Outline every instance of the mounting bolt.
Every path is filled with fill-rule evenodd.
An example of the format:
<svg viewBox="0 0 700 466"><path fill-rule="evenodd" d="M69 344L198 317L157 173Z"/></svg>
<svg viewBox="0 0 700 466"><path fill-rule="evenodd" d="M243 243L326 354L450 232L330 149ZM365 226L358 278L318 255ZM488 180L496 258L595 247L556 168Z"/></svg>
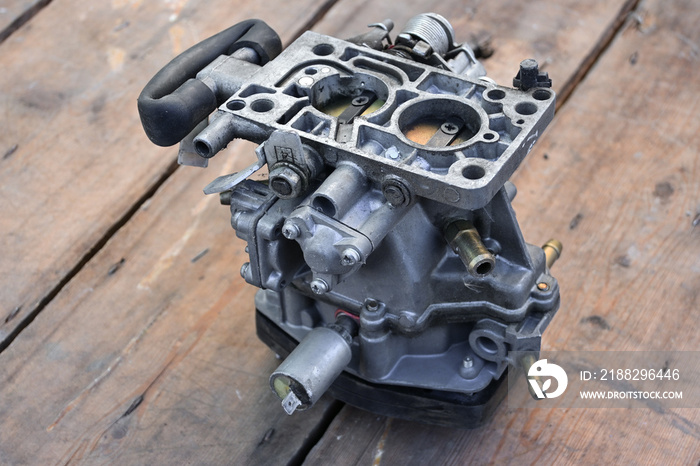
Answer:
<svg viewBox="0 0 700 466"><path fill-rule="evenodd" d="M359 262L360 262L361 258L360 254L353 248L347 248L342 252L341 259L341 264L345 266L352 266Z"/></svg>
<svg viewBox="0 0 700 466"><path fill-rule="evenodd" d="M464 358L462 362L462 366L466 369L467 369L471 368L474 364L474 363L473 359L469 356L468 356Z"/></svg>
<svg viewBox="0 0 700 466"><path fill-rule="evenodd" d="M245 279L250 267L250 263L249 262L245 262L241 267L240 272L241 276Z"/></svg>
<svg viewBox="0 0 700 466"><path fill-rule="evenodd" d="M296 224L292 223L286 223L283 227L282 232L283 236L288 239L292 240L300 236L301 232L299 228Z"/></svg>
<svg viewBox="0 0 700 466"><path fill-rule="evenodd" d="M384 196L393 207L399 207L409 205L411 198L410 192L406 185L401 180L391 177L387 177L382 185L382 191Z"/></svg>
<svg viewBox="0 0 700 466"><path fill-rule="evenodd" d="M327 283L323 280L318 278L313 280L310 284L310 289L311 287L312 292L319 295L324 294L329 291L329 287Z"/></svg>
<svg viewBox="0 0 700 466"><path fill-rule="evenodd" d="M286 165L279 166L279 165L271 169L269 176L269 185L273 192L279 197L283 199L292 199L300 196L303 192L304 180L300 174L297 171Z"/></svg>

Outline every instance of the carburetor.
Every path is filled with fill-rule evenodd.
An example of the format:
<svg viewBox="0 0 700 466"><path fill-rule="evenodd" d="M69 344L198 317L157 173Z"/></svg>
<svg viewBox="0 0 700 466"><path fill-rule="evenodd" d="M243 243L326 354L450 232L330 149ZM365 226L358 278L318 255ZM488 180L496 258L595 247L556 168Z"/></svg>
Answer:
<svg viewBox="0 0 700 466"><path fill-rule="evenodd" d="M531 58L523 61L510 89L488 79L470 44L456 44L452 26L441 16L431 13L414 16L392 42L390 20L370 25L367 32L346 41L307 31L283 51L278 35L260 20L241 22L189 49L167 65L145 87L138 101L143 128L154 143L165 146L180 142L179 163L202 167L236 137L257 143L256 163L238 173L218 177L203 190L207 194L219 194L222 204L230 205L232 225L251 258L239 270L245 281L260 288L255 299L257 336L285 359L269 380L287 413L310 408L326 391L339 400L377 413L438 424L473 427L485 422L503 396L510 351L538 353L542 333L559 307L559 288L549 269L563 248L555 239L540 248L524 242L511 205L517 189L508 180L554 116L555 99L550 80ZM257 182L248 178L267 163L269 179Z"/></svg>

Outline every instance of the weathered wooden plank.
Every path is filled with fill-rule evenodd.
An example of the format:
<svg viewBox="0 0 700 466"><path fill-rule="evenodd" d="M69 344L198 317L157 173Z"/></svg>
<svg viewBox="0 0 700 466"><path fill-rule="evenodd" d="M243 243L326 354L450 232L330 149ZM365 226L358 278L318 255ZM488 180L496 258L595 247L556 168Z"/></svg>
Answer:
<svg viewBox="0 0 700 466"><path fill-rule="evenodd" d="M9 36L27 22L52 0L6 0L0 7L0 42L4 41Z"/></svg>
<svg viewBox="0 0 700 466"><path fill-rule="evenodd" d="M240 279L238 270L246 257L228 222L229 210L219 204L217 196L204 197L201 188L219 174L239 170L251 162L252 145L237 143L237 149L219 157L208 170L178 170L159 191L78 274L0 357L0 464L62 464L75 461L108 464L269 464L288 460L303 451L315 427L338 408L327 398L304 416L286 416L267 381L279 361L255 336L253 295L255 290Z"/></svg>
<svg viewBox="0 0 700 466"><path fill-rule="evenodd" d="M562 307L543 339L545 350L700 350L697 328L700 287L700 164L700 122L696 115L700 83L697 79L700 14L691 0L674 2L648 1L637 11L572 96L514 179L520 190L514 204L526 238L533 243L555 236L564 242L564 255L554 270L562 289ZM341 439L354 437L360 429L384 434L359 445L366 450L359 463L374 461L381 450L381 464L623 463L695 464L700 454L700 413L695 409L569 409L518 411L502 406L490 424L474 431L457 431L380 418L346 406L308 458L307 464L323 464L325 458L357 457L357 452ZM336 464L357 464L351 459Z"/></svg>
<svg viewBox="0 0 700 466"><path fill-rule="evenodd" d="M40 309L81 264L140 199L174 168L175 150L155 148L142 133L134 99L151 76L177 53L234 23L252 17L264 17L287 41L326 4L321 0L306 0L300 3L278 2L232 4L222 0L211 2L198 1L148 2L126 0L86 3L75 0L55 0L36 18L0 45L0 61L4 67L0 77L0 273L0 347Z"/></svg>

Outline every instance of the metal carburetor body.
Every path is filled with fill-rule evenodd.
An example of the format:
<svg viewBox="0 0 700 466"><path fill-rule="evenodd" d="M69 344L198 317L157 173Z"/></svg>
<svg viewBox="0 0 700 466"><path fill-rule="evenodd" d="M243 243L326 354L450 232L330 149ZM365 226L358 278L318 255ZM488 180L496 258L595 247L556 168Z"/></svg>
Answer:
<svg viewBox="0 0 700 466"><path fill-rule="evenodd" d="M490 81L469 44L456 44L450 23L433 13L414 16L392 43L390 20L371 25L366 33L346 41L307 31L282 52L279 37L260 20L242 22L183 53L157 74L139 96L139 108L146 133L156 144L171 145L181 141L179 162L200 167L236 137L258 143L256 163L241 172L219 177L205 188L205 194L219 194L223 204L230 205L232 226L247 245L250 260L241 267L242 278L259 289L255 301L258 337L286 359L271 377L270 384L288 413L311 407L327 390L339 400L382 414L440 424L470 427L482 424L502 398L509 351L539 352L541 335L559 306L559 288L548 270L561 251L561 244L551 240L543 249L524 242L510 204L517 191L508 180L554 116L555 96L546 73L539 72L535 60L523 60L512 89ZM247 178L266 164L270 170L267 183Z"/></svg>

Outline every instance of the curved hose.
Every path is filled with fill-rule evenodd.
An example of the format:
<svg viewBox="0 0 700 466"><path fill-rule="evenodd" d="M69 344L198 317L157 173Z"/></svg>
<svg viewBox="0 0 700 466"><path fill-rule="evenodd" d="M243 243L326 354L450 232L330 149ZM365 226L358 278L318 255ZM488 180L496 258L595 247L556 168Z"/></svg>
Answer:
<svg viewBox="0 0 700 466"><path fill-rule="evenodd" d="M222 54L230 54L241 48L246 47L255 50L259 58L259 65L263 65L278 55L283 49L278 35L264 21L252 19L241 22L193 46L172 60L153 77L144 88L138 99L138 108L143 128L151 141L159 146L170 146L176 144L186 136L219 105L215 95L208 86L195 78L196 74Z"/></svg>

